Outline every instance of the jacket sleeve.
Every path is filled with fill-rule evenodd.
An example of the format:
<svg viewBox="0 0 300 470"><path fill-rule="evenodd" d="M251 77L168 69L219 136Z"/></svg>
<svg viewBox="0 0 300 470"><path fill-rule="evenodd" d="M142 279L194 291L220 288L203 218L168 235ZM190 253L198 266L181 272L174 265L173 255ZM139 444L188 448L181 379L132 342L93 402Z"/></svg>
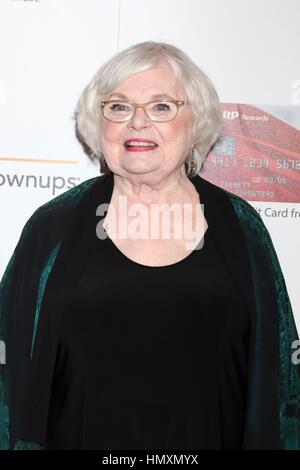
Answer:
<svg viewBox="0 0 300 470"><path fill-rule="evenodd" d="M255 318L251 338L251 351L248 393L247 416L244 445L244 449L300 449L300 364L296 359L295 348L299 347L299 338L285 281L279 261L270 235L260 216L250 204L243 200L232 196L231 200L242 227L248 251L253 288L253 298L255 309Z"/></svg>
<svg viewBox="0 0 300 470"><path fill-rule="evenodd" d="M46 409L49 398L49 392L51 383L49 359L49 347L51 353L54 348L50 340L44 341L41 335L41 329L48 328L52 320L48 316L39 318L44 298L44 291L61 245L64 236L77 204L102 177L95 177L75 186L38 208L28 220L22 231L18 242L7 266L0 284L0 449L9 450L45 450L44 442L34 439L22 440L22 432L27 435L37 435L30 432L31 426L37 426L36 419L39 418L41 428L46 426ZM47 377L47 386L44 390L43 400L39 396L38 405L43 411L30 414L35 405L27 408L25 404L29 404L32 397L32 387L37 390L34 381L35 376L33 370L40 361L40 353L42 349L47 360L47 365L41 365L43 371Z"/></svg>
<svg viewBox="0 0 300 470"><path fill-rule="evenodd" d="M38 217L36 211L25 224L18 242L3 275L0 286L0 331L2 351L1 363L0 388L0 448L8 450L29 449L44 449L39 444L18 440L18 419L24 397L26 378L30 357L30 350L33 337L36 304L42 260L39 255L40 246L38 234Z"/></svg>
<svg viewBox="0 0 300 470"><path fill-rule="evenodd" d="M29 219L23 229L20 237L4 273L0 285L0 334L1 346L0 383L0 449L5 450L44 450L43 446L38 443L19 440L18 431L19 418L22 407L30 361L30 353L32 345L37 311L36 307L40 285L40 278L46 254L39 226L39 209Z"/></svg>

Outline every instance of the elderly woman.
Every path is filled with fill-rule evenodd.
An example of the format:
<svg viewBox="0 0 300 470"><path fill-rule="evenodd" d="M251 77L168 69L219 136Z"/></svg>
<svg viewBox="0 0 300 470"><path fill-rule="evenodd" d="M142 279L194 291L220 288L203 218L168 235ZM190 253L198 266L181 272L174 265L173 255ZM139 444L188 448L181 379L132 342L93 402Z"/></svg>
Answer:
<svg viewBox="0 0 300 470"><path fill-rule="evenodd" d="M298 337L284 278L269 234L257 212L243 199L210 183L198 175L205 157L222 132L222 121L217 93L208 77L179 49L166 43L144 42L123 50L102 66L81 95L76 111L77 135L93 157L101 163L101 175L84 182L40 207L27 222L1 282L1 339L6 349L6 362L2 364L1 389L2 448L53 449L300 449L299 396L300 373L293 353Z"/></svg>

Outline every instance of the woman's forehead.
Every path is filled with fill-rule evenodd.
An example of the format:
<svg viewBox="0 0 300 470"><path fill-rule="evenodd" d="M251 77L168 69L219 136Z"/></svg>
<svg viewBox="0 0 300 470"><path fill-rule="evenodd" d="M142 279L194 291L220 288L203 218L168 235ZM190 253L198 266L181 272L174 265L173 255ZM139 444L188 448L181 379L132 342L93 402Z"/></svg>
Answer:
<svg viewBox="0 0 300 470"><path fill-rule="evenodd" d="M130 98L131 94L147 97L147 99L152 99L173 98L184 91L182 85L169 65L169 68L161 67L154 67L145 71L139 72L133 74L112 91L109 95L109 97L115 96L117 98Z"/></svg>

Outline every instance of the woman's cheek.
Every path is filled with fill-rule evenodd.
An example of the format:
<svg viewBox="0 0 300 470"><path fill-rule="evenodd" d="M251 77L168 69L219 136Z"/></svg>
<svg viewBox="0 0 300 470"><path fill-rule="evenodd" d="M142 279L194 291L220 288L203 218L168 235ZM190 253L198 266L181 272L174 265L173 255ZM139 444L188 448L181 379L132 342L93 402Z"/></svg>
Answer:
<svg viewBox="0 0 300 470"><path fill-rule="evenodd" d="M104 144L107 143L107 144L114 143L118 142L118 133L119 135L118 129L117 129L109 124L106 124L103 129L102 133L102 137L101 135Z"/></svg>

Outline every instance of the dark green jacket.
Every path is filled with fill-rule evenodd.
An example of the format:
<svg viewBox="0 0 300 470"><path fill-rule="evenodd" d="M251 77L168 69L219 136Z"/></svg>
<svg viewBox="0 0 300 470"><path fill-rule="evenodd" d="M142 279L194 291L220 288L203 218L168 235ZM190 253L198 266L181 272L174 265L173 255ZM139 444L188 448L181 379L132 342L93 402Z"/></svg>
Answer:
<svg viewBox="0 0 300 470"><path fill-rule="evenodd" d="M34 369L39 347L52 348L51 344L39 344L39 327L46 317L59 314L63 307L64 292L71 290L88 247L85 241L87 223L92 213L96 224L96 208L100 203L109 202L113 188L113 174L93 178L69 190L37 209L26 223L0 284L0 336L2 351L5 344L5 363L0 364L0 449L45 449L47 440L47 414L51 393L51 380L54 364L45 364L49 381L40 392L40 397L33 410L27 410L26 401L34 384ZM300 366L292 361L292 354L298 337L287 289L280 265L269 234L261 218L253 207L243 199L209 182L198 175L190 178L200 195L200 201L211 208L205 215L219 253L230 270L249 310L251 318L250 357L249 366L246 420L243 449L300 449ZM25 421L31 419L32 434L25 439L22 435Z"/></svg>

